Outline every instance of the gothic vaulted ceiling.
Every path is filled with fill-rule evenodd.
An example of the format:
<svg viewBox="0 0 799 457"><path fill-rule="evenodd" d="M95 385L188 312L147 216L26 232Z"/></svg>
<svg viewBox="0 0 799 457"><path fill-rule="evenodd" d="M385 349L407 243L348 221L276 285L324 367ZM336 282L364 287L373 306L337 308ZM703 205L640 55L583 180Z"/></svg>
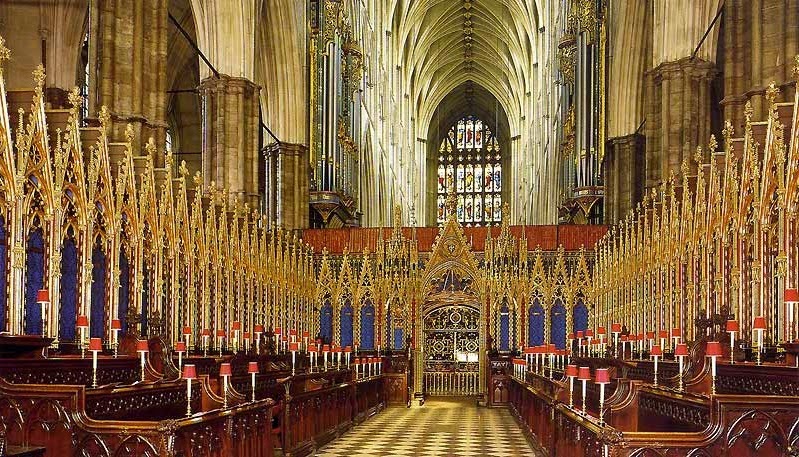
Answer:
<svg viewBox="0 0 799 457"><path fill-rule="evenodd" d="M406 82L414 93L406 95L413 100L421 125L427 125L436 107L447 94L467 81L473 81L491 92L502 105L508 116L512 129L516 130L523 110L523 98L530 90L532 69L536 61L534 41L539 21L535 0L395 0L391 11L392 36L399 51Z"/></svg>

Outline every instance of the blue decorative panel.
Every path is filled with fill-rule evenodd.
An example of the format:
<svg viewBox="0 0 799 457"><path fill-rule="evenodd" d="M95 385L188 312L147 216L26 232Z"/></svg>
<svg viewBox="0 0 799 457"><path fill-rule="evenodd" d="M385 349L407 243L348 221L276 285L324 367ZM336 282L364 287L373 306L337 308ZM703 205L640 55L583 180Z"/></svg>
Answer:
<svg viewBox="0 0 799 457"><path fill-rule="evenodd" d="M60 305L59 338L63 341L75 341L78 292L78 252L74 238L66 238L62 246L60 292Z"/></svg>
<svg viewBox="0 0 799 457"><path fill-rule="evenodd" d="M90 320L90 336L102 338L104 336L105 316L105 305L106 261L106 255L100 240L93 246L92 257L92 274Z"/></svg>
<svg viewBox="0 0 799 457"><path fill-rule="evenodd" d="M552 310L550 335L551 337L551 343L554 343L558 349L564 349L566 345L566 311L561 298L556 298L553 305Z"/></svg>
<svg viewBox="0 0 799 457"><path fill-rule="evenodd" d="M126 254L124 250L121 250L120 255L120 281L118 309L118 315L116 318L120 319L122 328L121 334L127 333L127 315L129 303L130 277L130 265Z"/></svg>
<svg viewBox="0 0 799 457"><path fill-rule="evenodd" d="M509 310L506 299L500 309L500 324L499 347L499 351L509 351L510 342L509 341L509 333L510 321Z"/></svg>
<svg viewBox="0 0 799 457"><path fill-rule="evenodd" d="M340 312L340 325L341 339L340 343L342 347L351 346L353 339L353 309L351 299L347 298L344 303Z"/></svg>
<svg viewBox="0 0 799 457"><path fill-rule="evenodd" d="M142 294L141 305L141 332L142 336L148 336L148 320L151 282L150 273L146 260L143 264L142 273L142 290L140 293Z"/></svg>
<svg viewBox="0 0 799 457"><path fill-rule="evenodd" d="M576 334L577 331L585 331L588 327L588 322L589 314L588 309L582 297L579 297L576 301L573 311L573 330Z"/></svg>
<svg viewBox="0 0 799 457"><path fill-rule="evenodd" d="M42 230L39 228L31 231L28 238L27 248L25 302L26 306L25 317L25 333L30 334L41 334L42 329L41 320L41 305L36 302L36 295L38 290L44 287L44 242Z"/></svg>
<svg viewBox="0 0 799 457"><path fill-rule="evenodd" d="M402 328L395 328L394 331L394 350L403 350L404 348L404 332Z"/></svg>
<svg viewBox="0 0 799 457"><path fill-rule="evenodd" d="M332 305L329 298L325 298L320 311L320 336L325 344L329 344L332 340L333 328L332 329L333 313Z"/></svg>
<svg viewBox="0 0 799 457"><path fill-rule="evenodd" d="M7 305L7 253L7 240L4 217L0 217L0 331L6 331L6 322L5 318Z"/></svg>
<svg viewBox="0 0 799 457"><path fill-rule="evenodd" d="M360 347L361 349L368 350L374 349L374 335L375 313L375 309L370 298L363 301L361 309L361 324Z"/></svg>
<svg viewBox="0 0 799 457"><path fill-rule="evenodd" d="M528 309L528 314L529 318L528 323L528 345L533 346L538 346L544 344L544 335L545 325L544 310L538 297L535 297L532 304Z"/></svg>

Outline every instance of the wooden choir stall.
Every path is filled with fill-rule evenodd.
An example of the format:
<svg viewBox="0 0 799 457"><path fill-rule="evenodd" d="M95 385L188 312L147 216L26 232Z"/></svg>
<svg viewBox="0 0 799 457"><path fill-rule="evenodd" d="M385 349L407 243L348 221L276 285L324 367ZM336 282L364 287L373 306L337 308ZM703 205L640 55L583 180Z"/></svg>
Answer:
<svg viewBox="0 0 799 457"><path fill-rule="evenodd" d="M404 352L386 356L373 348L341 347L319 339L318 314L314 309L317 271L313 250L295 234L267 226L265 218L217 186L203 186L201 176L189 177L184 163L174 164L170 151L158 151L151 138L143 151L133 151L134 131L129 127L122 142L111 138L109 110L101 109L98 118L80 118L81 98L77 88L69 95L71 109L49 109L44 102L44 68L34 71L34 90L6 91L2 65L10 54L0 37L0 331L0 455L65 456L216 456L267 457L280 448L283 455L307 455L351 426L384 408L390 396L403 405L408 392L395 391L396 378L408 385Z"/></svg>

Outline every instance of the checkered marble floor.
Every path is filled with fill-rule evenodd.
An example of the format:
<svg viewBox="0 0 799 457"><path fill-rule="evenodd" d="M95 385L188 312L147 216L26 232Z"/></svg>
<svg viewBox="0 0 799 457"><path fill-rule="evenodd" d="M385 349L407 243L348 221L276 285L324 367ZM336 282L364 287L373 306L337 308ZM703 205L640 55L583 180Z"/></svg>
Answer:
<svg viewBox="0 0 799 457"><path fill-rule="evenodd" d="M422 456L478 456L482 457L507 456L535 456L544 455L537 452L529 445L513 417L506 408L478 408L473 399L453 398L430 398L422 407L414 406L410 409L402 407L391 407L351 430L321 449L316 455L321 457Z"/></svg>

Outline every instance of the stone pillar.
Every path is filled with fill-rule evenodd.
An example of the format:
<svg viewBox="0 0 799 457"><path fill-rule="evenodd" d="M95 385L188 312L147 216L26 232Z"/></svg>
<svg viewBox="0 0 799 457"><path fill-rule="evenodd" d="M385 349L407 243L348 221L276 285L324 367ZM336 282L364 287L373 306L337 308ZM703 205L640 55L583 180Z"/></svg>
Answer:
<svg viewBox="0 0 799 457"><path fill-rule="evenodd" d="M605 223L612 224L623 220L626 215L638 202L642 201L645 177L644 175L645 163L644 148L645 140L643 135L635 133L630 135L609 139L606 151L603 174L605 178Z"/></svg>
<svg viewBox="0 0 799 457"><path fill-rule="evenodd" d="M645 131L647 152L646 175L646 185L647 189L657 186L669 177L672 171L679 179L683 159L688 159L689 164L693 164L692 158L697 145L707 145L711 131L710 103L711 105L710 86L716 72L714 64L700 59L685 58L677 61L663 63L647 73L647 86L650 95L646 103L647 123Z"/></svg>
<svg viewBox="0 0 799 457"><path fill-rule="evenodd" d="M265 149L266 165L266 171L265 175L266 185L266 214L270 224L274 223L287 229L303 229L309 227L309 182L308 149L307 145L283 143L273 143Z"/></svg>
<svg viewBox="0 0 799 457"><path fill-rule="evenodd" d="M149 136L155 139L158 151L163 151L166 130L167 20L167 0L142 0L135 2L92 2L89 64L91 69L90 82L90 115L96 116L102 104L108 106L112 120L112 139L123 141L126 126L132 123L135 135L133 149L144 153ZM163 166L163 154L156 153L154 166Z"/></svg>
<svg viewBox="0 0 799 457"><path fill-rule="evenodd" d="M261 187L259 181L258 149L259 145L259 97L260 87L248 79L221 74L204 79L200 84L199 90L202 98L203 124L203 139L202 144L203 176L206 187L212 181L228 190L232 198L239 198L255 207L259 207Z"/></svg>

